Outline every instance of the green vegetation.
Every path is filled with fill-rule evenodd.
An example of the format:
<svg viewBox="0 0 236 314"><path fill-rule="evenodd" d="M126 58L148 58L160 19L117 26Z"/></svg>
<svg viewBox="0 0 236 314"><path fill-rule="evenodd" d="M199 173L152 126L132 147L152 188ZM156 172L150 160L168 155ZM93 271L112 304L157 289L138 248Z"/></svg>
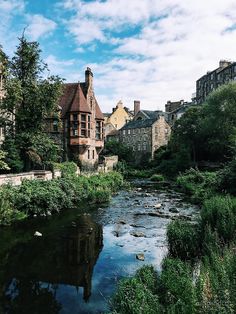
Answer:
<svg viewBox="0 0 236 314"><path fill-rule="evenodd" d="M119 285L112 304L115 313L184 313L188 314L201 313L235 313L236 309L236 257L235 252L236 230L235 216L236 208L236 198L227 196L223 197L211 197L204 202L199 222L194 225L187 222L175 221L168 226L167 236L168 240L169 252L168 256L163 261L161 274L157 274L151 266L145 266L139 270L137 274L132 278L122 280ZM139 273L149 274L146 280L141 281ZM135 302L136 298L140 302ZM147 282L151 283L149 286Z"/></svg>
<svg viewBox="0 0 236 314"><path fill-rule="evenodd" d="M156 173L160 173L170 178L176 177L177 184L182 191L191 197L192 201L202 204L199 220L194 223L179 221L172 221L167 228L168 255L163 261L161 274L156 274L153 270L148 281L155 282L155 286L150 288L144 282L140 281L138 273L132 278L126 279L119 284L117 292L114 298L113 308L116 313L133 313L180 313L193 314L198 313L227 314L236 312L236 257L235 253L236 235L236 162L235 156L236 148L236 83L231 83L218 89L211 94L204 105L190 108L175 124L169 144L156 152L152 167L156 169ZM216 166L217 171L200 171L196 168L204 161L209 165ZM141 296L141 303L135 303L134 296ZM146 266L139 271L146 273L150 266ZM128 297L124 298L124 288L126 288ZM123 308L126 303L129 307ZM129 289L133 294L128 294ZM155 300L152 305L150 300Z"/></svg>
<svg viewBox="0 0 236 314"><path fill-rule="evenodd" d="M37 42L30 42L23 36L19 40L19 44L13 57L11 60L3 53L0 46L0 57L4 65L4 84L6 91L6 97L1 101L0 108L5 113L0 122L6 128L6 140L3 145L3 149L7 152L6 161L12 171L17 172L24 170L28 171L36 167L43 169L51 162L60 160L61 153L57 144L45 134L45 119L58 113L57 106L61 91L62 81L59 77L51 76L45 76L45 71L48 67L42 61L40 57L41 51Z"/></svg>
<svg viewBox="0 0 236 314"><path fill-rule="evenodd" d="M1 150L0 151L0 170L8 170L10 169L6 162L4 161L6 157L6 153Z"/></svg>
<svg viewBox="0 0 236 314"><path fill-rule="evenodd" d="M159 182L163 182L165 180L163 175L157 174L153 174L155 175L152 175L150 179L151 179L151 181Z"/></svg>
<svg viewBox="0 0 236 314"><path fill-rule="evenodd" d="M62 178L74 178L76 175L77 167L76 163L72 162L65 162L61 163L52 163L52 170L60 170Z"/></svg>
<svg viewBox="0 0 236 314"><path fill-rule="evenodd" d="M196 203L201 203L206 199L216 194L219 188L219 176L218 172L212 172L204 171L206 172L201 172L197 169L196 169L190 168L192 169L187 170L182 174L181 174L177 177L176 181L181 190L182 191L188 195L191 196L192 201Z"/></svg>
<svg viewBox="0 0 236 314"><path fill-rule="evenodd" d="M18 187L4 186L0 188L0 224L8 224L14 221L28 216L37 215L48 215L66 209L78 208L81 202L94 203L103 203L109 201L112 194L114 192L121 188L124 184L122 175L116 172L111 173L95 175L88 177L81 176L77 177L68 177L56 179L51 181L27 180L23 181L22 185Z"/></svg>

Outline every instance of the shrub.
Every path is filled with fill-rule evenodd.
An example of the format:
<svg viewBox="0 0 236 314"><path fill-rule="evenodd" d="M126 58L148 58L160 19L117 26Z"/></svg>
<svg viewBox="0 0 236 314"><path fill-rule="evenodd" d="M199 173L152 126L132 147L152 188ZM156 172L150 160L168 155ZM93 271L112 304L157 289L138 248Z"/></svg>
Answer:
<svg viewBox="0 0 236 314"><path fill-rule="evenodd" d="M217 231L218 234L226 243L235 239L236 223L236 199L228 196L221 197L223 196L217 196L209 199L204 202L203 208L201 212L201 224L203 231L208 224L212 231Z"/></svg>
<svg viewBox="0 0 236 314"><path fill-rule="evenodd" d="M52 165L53 169L59 169L61 172L62 178L72 178L76 177L77 166L76 163L72 162L65 162L61 163L53 163Z"/></svg>
<svg viewBox="0 0 236 314"><path fill-rule="evenodd" d="M178 259L165 258L163 264L162 270L159 281L159 298L165 309L165 313L185 313L187 314L196 312L196 296L192 276L191 270L188 264Z"/></svg>
<svg viewBox="0 0 236 314"><path fill-rule="evenodd" d="M116 295L114 296L112 304L115 311L114 313L125 314L141 314L145 313L150 314L155 314L162 313L159 303L157 295L153 294L152 290L153 290L156 278L152 267L146 266L137 272L137 274L132 278L128 279L124 279L119 282L118 289Z"/></svg>
<svg viewBox="0 0 236 314"><path fill-rule="evenodd" d="M167 234L169 253L171 257L179 258L182 260L188 260L193 259L199 255L200 251L199 231L196 225L193 225L188 222L178 220L172 222L168 225Z"/></svg>
<svg viewBox="0 0 236 314"><path fill-rule="evenodd" d="M193 202L194 200L196 203L200 203L204 201L203 200L212 196L216 193L218 185L218 173L216 172L200 172L199 170L191 168L191 169L182 174L177 177L177 183L185 193L191 195Z"/></svg>
<svg viewBox="0 0 236 314"><path fill-rule="evenodd" d="M150 180L152 181L159 182L163 182L165 180L163 176L164 175L157 174L155 174L151 176Z"/></svg>

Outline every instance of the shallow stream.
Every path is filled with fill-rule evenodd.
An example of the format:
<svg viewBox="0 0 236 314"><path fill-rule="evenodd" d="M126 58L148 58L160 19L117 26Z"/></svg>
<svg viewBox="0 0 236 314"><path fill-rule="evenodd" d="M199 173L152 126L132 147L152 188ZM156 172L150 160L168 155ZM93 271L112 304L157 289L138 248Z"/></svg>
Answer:
<svg viewBox="0 0 236 314"><path fill-rule="evenodd" d="M194 221L198 214L198 208L188 203L181 194L169 189L161 190L153 183L145 181L136 181L131 191L122 191L115 195L109 205L102 207L84 208L82 213L75 210L65 211L61 214L45 218L35 218L17 225L11 228L0 229L0 313L33 314L52 314L103 313L109 311L110 298L114 292L118 280L123 277L133 275L138 268L145 264L152 264L160 271L161 261L167 252L166 237L166 227L171 220L179 218ZM35 231L40 232L42 236L34 236ZM141 258L145 261L137 259L137 254L141 254Z"/></svg>

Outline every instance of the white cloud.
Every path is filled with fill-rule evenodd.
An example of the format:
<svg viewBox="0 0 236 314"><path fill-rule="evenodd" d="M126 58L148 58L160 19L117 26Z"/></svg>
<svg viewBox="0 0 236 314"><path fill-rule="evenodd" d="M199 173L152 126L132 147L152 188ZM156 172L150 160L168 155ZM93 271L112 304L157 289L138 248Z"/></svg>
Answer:
<svg viewBox="0 0 236 314"><path fill-rule="evenodd" d="M190 100L192 94L195 90L195 81L207 71L216 68L219 60L224 58L236 60L236 47L234 43L236 39L235 21L236 15L236 0L187 0L136 0L78 1L71 0L64 3L74 12L74 16L68 23L68 31L74 35L79 46L90 43L94 45L95 41L108 42L115 45L110 52L111 61L105 61L89 65L94 69L95 84L98 97L104 110L108 111L121 97L127 106L131 106L134 99L140 99L143 108L164 108L165 101L183 99ZM132 29L138 26L140 31L131 35L126 31L125 36L119 37L117 30ZM91 23L91 34L89 29L85 27ZM76 27L72 27L75 20L77 20Z"/></svg>
<svg viewBox="0 0 236 314"><path fill-rule="evenodd" d="M36 41L41 37L49 34L56 29L57 24L54 21L44 17L44 16L36 14L37 15L28 15L27 18L29 25L26 30L26 34L34 41Z"/></svg>

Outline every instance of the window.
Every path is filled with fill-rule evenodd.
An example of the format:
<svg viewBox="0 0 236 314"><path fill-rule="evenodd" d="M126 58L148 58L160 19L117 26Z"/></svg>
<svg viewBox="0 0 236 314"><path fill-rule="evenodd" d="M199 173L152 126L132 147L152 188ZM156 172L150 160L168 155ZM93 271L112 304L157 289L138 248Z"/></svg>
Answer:
<svg viewBox="0 0 236 314"><path fill-rule="evenodd" d="M131 134L131 130L129 128L128 130L128 134Z"/></svg>
<svg viewBox="0 0 236 314"><path fill-rule="evenodd" d="M124 136L126 132L124 131L126 130L123 130L123 134Z"/></svg>
<svg viewBox="0 0 236 314"><path fill-rule="evenodd" d="M139 143L138 145L138 151L142 150L141 149L141 145Z"/></svg>
<svg viewBox="0 0 236 314"><path fill-rule="evenodd" d="M157 135L158 131L158 127L155 127L155 132ZM172 116L173 116L173 115L172 114ZM173 119L173 118L172 117L172 119Z"/></svg>
<svg viewBox="0 0 236 314"><path fill-rule="evenodd" d="M73 121L77 121L78 119L78 114L73 114Z"/></svg>
<svg viewBox="0 0 236 314"><path fill-rule="evenodd" d="M143 144L143 150L146 151L147 149L147 145L145 141Z"/></svg>
<svg viewBox="0 0 236 314"><path fill-rule="evenodd" d="M86 118L86 114L81 114L80 117L81 121L80 124L80 136L83 137L87 137L87 127Z"/></svg>
<svg viewBox="0 0 236 314"><path fill-rule="evenodd" d="M135 129L133 129L133 134L135 134Z"/></svg>
<svg viewBox="0 0 236 314"><path fill-rule="evenodd" d="M93 149L92 153L92 157L94 160L95 156L95 153Z"/></svg>
<svg viewBox="0 0 236 314"><path fill-rule="evenodd" d="M73 129L72 132L73 136L78 136L78 130L77 129Z"/></svg>
<svg viewBox="0 0 236 314"><path fill-rule="evenodd" d="M88 159L90 159L90 150L88 150Z"/></svg>
<svg viewBox="0 0 236 314"><path fill-rule="evenodd" d="M88 137L90 137L91 121L91 117L92 116L88 115Z"/></svg>
<svg viewBox="0 0 236 314"><path fill-rule="evenodd" d="M53 120L53 132L58 132L58 120Z"/></svg>
<svg viewBox="0 0 236 314"><path fill-rule="evenodd" d="M96 121L96 139L101 139L101 122L100 121Z"/></svg>

